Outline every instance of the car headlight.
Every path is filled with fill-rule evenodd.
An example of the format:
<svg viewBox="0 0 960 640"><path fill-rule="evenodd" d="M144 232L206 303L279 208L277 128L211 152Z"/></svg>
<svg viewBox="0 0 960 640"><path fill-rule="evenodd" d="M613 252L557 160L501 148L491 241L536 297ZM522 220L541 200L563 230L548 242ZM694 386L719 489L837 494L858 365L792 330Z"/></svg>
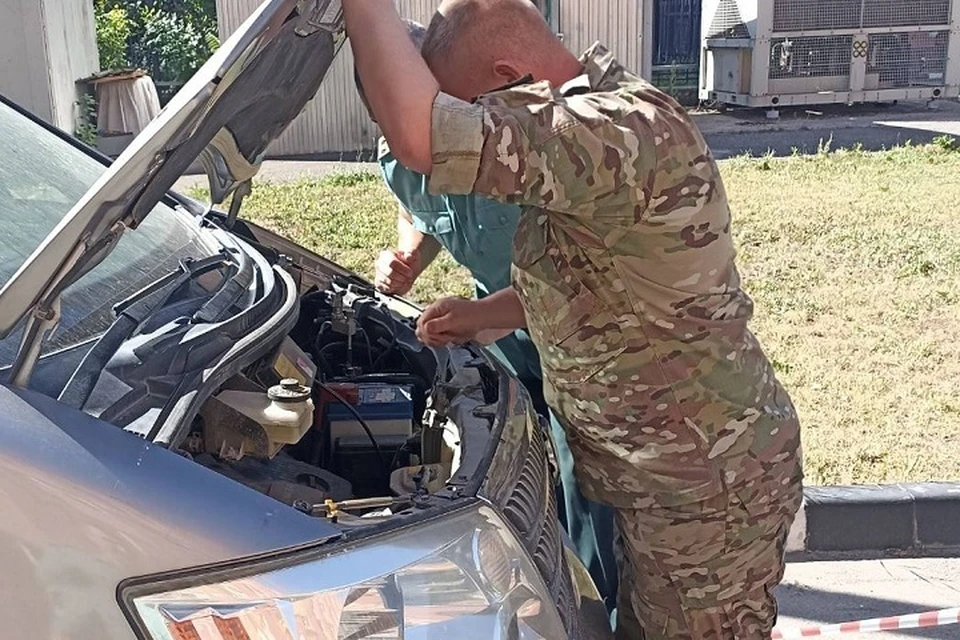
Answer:
<svg viewBox="0 0 960 640"><path fill-rule="evenodd" d="M421 523L365 543L323 555L293 557L284 562L244 576L226 575L205 580L194 577L183 585L146 582L121 589L121 598L151 640L215 640L241 638L300 640L376 639L380 640L479 639L562 639L567 637L556 608L535 567L507 525L487 506L483 504L444 517Z"/></svg>

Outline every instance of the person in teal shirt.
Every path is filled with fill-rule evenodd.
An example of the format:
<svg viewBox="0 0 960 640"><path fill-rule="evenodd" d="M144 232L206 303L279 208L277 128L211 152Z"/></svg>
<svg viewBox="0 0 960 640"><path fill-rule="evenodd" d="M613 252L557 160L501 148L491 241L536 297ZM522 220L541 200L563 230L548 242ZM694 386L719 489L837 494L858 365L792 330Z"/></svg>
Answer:
<svg viewBox="0 0 960 640"><path fill-rule="evenodd" d="M377 260L375 283L380 291L394 295L407 295L418 277L444 248L455 261L469 270L473 278L476 298L483 298L510 287L513 237L519 222L521 208L473 195L431 195L428 190L427 178L401 165L381 138L379 145L378 160L383 178L399 202L397 249L382 251ZM559 500L560 518L578 555L589 571L613 619L617 600L618 579L614 550L614 517L612 508L588 500L579 492L573 469L574 463L563 429L548 408L543 396L539 354L526 330L520 330L503 337L487 347L491 354L515 374L528 390L539 414L548 416L562 484ZM423 27L408 21L412 39L419 47L424 33ZM358 91L366 104L359 77L355 75Z"/></svg>

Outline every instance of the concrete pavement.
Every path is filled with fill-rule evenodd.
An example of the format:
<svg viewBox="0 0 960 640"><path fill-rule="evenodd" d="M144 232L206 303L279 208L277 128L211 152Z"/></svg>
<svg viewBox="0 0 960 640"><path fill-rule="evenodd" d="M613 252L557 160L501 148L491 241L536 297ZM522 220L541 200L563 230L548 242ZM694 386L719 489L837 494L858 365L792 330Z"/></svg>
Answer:
<svg viewBox="0 0 960 640"><path fill-rule="evenodd" d="M861 105L850 107L842 105L784 109L778 120L768 121L762 111L737 111L722 113L694 114L694 118L718 159L722 159L750 153L758 156L770 152L777 156L787 156L795 151L805 154L816 153L822 142L828 141L832 149L851 148L858 145L867 150L879 150L907 143L924 144L941 135L951 135L960 138L960 101L939 101L932 103L911 103L879 106Z"/></svg>
<svg viewBox="0 0 960 640"><path fill-rule="evenodd" d="M777 591L781 617L778 627L783 629L909 614L956 607L960 607L960 559L956 558L938 559L898 559L789 563L784 581ZM960 639L960 624L936 628L838 636L847 640L912 640L917 638Z"/></svg>
<svg viewBox="0 0 960 640"><path fill-rule="evenodd" d="M844 128L856 128L895 122L911 122L931 124L960 120L960 100L943 100L930 103L918 102L878 105L829 105L782 108L778 119L770 120L763 110L744 109L716 110L697 110L690 113L704 135L744 131L763 132L809 130L826 130Z"/></svg>

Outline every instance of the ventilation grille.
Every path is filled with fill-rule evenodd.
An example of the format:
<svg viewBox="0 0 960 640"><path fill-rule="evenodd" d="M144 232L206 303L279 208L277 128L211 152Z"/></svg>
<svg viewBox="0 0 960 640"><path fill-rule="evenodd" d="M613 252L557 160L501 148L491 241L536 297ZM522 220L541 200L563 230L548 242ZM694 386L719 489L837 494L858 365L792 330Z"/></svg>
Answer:
<svg viewBox="0 0 960 640"><path fill-rule="evenodd" d="M524 535L524 544L532 552L537 545L537 541L542 535L542 521L545 517L543 511L550 508L550 504L544 505L544 497L548 491L546 457L541 439L534 434L530 441L526 459L519 478L503 508L504 514Z"/></svg>
<svg viewBox="0 0 960 640"><path fill-rule="evenodd" d="M718 8L706 35L707 38L749 38L750 34L749 29L742 19L737 0L720 0Z"/></svg>
<svg viewBox="0 0 960 640"><path fill-rule="evenodd" d="M897 27L950 24L950 0L774 0L773 29L778 32L817 30Z"/></svg>
<svg viewBox="0 0 960 640"><path fill-rule="evenodd" d="M541 429L534 429L522 446L522 464L514 484L502 502L501 512L519 534L522 543L531 555L558 608L570 638L580 638L578 611L557 517L557 499L544 439L549 436Z"/></svg>
<svg viewBox="0 0 960 640"><path fill-rule="evenodd" d="M788 79L833 76L849 76L851 64L852 36L815 36L817 37L777 38L771 40L771 54L769 79Z"/></svg>
<svg viewBox="0 0 960 640"><path fill-rule="evenodd" d="M865 0L862 27L867 28L916 26L929 25L946 25L950 23L950 0Z"/></svg>
<svg viewBox="0 0 960 640"><path fill-rule="evenodd" d="M837 29L858 28L860 24L862 0L774 0L773 31L796 31L826 29Z"/></svg>
<svg viewBox="0 0 960 640"><path fill-rule="evenodd" d="M867 66L867 74L877 74L879 89L933 86L943 86L945 79L949 39L949 31L940 32L916 32L877 34L870 35Z"/></svg>

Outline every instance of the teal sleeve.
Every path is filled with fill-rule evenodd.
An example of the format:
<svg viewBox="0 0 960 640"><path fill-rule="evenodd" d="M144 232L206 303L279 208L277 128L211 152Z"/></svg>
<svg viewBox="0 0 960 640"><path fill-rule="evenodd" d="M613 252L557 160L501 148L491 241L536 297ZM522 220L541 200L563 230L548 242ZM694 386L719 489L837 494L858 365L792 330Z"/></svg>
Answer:
<svg viewBox="0 0 960 640"><path fill-rule="evenodd" d="M401 205L413 215L415 222L421 217L427 215L434 215L448 212L448 205L444 197L429 194L427 188L427 177L402 165L390 154L385 154L379 161L382 177Z"/></svg>

